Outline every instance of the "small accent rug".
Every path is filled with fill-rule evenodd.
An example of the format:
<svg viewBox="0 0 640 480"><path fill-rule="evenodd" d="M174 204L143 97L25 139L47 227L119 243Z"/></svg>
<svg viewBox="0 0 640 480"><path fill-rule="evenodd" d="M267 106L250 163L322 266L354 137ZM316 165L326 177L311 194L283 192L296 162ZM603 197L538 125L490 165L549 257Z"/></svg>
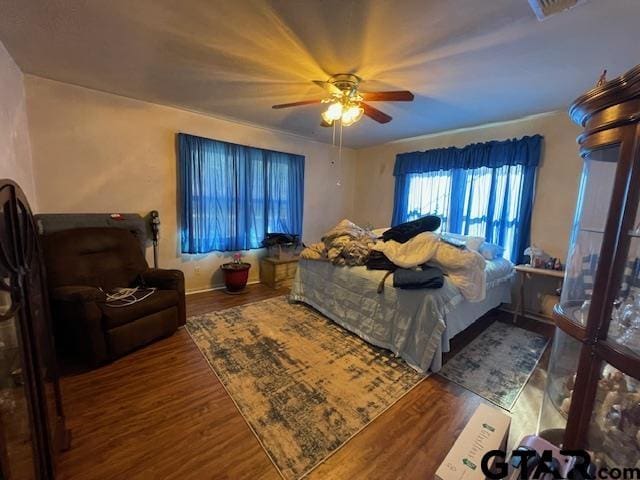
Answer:
<svg viewBox="0 0 640 480"><path fill-rule="evenodd" d="M503 322L495 322L445 364L438 374L479 395L506 410L511 410L538 363L549 341L545 336Z"/></svg>
<svg viewBox="0 0 640 480"><path fill-rule="evenodd" d="M187 329L284 479L299 479L324 460L425 378L388 351L370 345L313 310L301 304L289 304L285 296L189 318Z"/></svg>

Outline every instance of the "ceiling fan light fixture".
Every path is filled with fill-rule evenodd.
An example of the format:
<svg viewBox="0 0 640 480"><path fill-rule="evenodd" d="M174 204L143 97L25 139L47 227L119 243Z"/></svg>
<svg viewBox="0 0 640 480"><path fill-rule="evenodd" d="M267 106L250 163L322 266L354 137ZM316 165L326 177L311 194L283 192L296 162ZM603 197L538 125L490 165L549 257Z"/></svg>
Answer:
<svg viewBox="0 0 640 480"><path fill-rule="evenodd" d="M343 116L343 105L339 102L335 102L330 104L326 111L322 113L322 118L328 123L338 120Z"/></svg>
<svg viewBox="0 0 640 480"><path fill-rule="evenodd" d="M328 97L309 100L304 100L282 104L273 105L272 108L279 109L309 105L320 104L327 105L326 110L321 113L322 121L320 126L327 127L333 126L335 131L336 122L340 121L340 126L349 126L357 122L365 115L380 124L385 124L391 121L392 117L372 106L369 102L409 102L415 100L412 92L404 90L369 92L359 92L361 78L353 74L335 74L325 81L316 80L312 82L327 92ZM535 0L539 1L571 1L569 0Z"/></svg>
<svg viewBox="0 0 640 480"><path fill-rule="evenodd" d="M343 112L341 121L344 126L349 126L355 123L361 119L365 110L360 105L356 104L352 104Z"/></svg>

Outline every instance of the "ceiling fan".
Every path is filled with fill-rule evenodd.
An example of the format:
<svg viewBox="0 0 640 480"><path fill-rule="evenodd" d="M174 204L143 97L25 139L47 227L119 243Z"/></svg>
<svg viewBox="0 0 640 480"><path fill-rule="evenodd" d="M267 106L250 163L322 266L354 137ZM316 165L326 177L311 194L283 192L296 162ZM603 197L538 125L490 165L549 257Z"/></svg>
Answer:
<svg viewBox="0 0 640 480"><path fill-rule="evenodd" d="M349 126L361 119L364 115L382 124L392 121L392 117L364 102L391 101L413 101L414 95L409 91L359 92L359 86L361 78L353 74L337 74L332 76L326 81L313 80L313 83L326 90L329 95L327 98L307 100L283 104L273 105L273 109L279 109L316 104L328 104L327 110L323 112L321 125L327 127L333 126L335 122L340 122L342 126Z"/></svg>

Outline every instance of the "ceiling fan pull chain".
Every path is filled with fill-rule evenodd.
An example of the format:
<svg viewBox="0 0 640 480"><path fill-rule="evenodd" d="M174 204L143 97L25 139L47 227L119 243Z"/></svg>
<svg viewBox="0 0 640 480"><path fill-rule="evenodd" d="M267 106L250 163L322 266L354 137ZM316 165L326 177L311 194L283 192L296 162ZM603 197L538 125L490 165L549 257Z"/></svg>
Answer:
<svg viewBox="0 0 640 480"><path fill-rule="evenodd" d="M342 149L343 129L343 125L341 119L340 121L340 126L339 145L338 166L338 179L336 183L337 187L341 186L341 182L342 160Z"/></svg>
<svg viewBox="0 0 640 480"><path fill-rule="evenodd" d="M335 146L336 144L336 123L335 120L332 124L333 128L332 145Z"/></svg>
<svg viewBox="0 0 640 480"><path fill-rule="evenodd" d="M336 122L332 122L331 126L332 128L332 146L335 147L336 145ZM331 150L330 162L333 167L335 164L335 158L334 153L335 149Z"/></svg>
<svg viewBox="0 0 640 480"><path fill-rule="evenodd" d="M340 122L339 141L339 150L338 161L339 165L341 164L342 152L343 129L343 125L341 120Z"/></svg>

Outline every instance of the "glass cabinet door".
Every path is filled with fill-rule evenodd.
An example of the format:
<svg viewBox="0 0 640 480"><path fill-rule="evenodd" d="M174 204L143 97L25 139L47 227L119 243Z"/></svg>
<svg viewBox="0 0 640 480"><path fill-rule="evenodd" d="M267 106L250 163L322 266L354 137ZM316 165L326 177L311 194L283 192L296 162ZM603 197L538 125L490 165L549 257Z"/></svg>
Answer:
<svg viewBox="0 0 640 480"><path fill-rule="evenodd" d="M634 222L634 228L626 233L629 237L629 248L625 255L626 261L621 287L613 309L607 336L608 341L622 345L633 351L636 355L640 356L640 210Z"/></svg>
<svg viewBox="0 0 640 480"><path fill-rule="evenodd" d="M587 437L587 447L593 454L593 459L598 467L618 468L623 467L640 467L640 382L616 369L608 364L604 363L597 389L594 407Z"/></svg>
<svg viewBox="0 0 640 480"><path fill-rule="evenodd" d="M561 445L571 404L580 351L582 343L557 328L554 337L542 406L539 419L538 434L552 443Z"/></svg>
<svg viewBox="0 0 640 480"><path fill-rule="evenodd" d="M3 478L7 476L12 479L32 479L36 477L36 464L31 424L31 410L29 404L29 394L27 390L23 350L25 334L21 331L19 318L13 314L17 311L12 292L16 286L11 284L14 276L3 262L0 262L0 461ZM0 206L0 250L9 263L15 263L15 245L8 226L4 223L9 217L6 213L8 202Z"/></svg>
<svg viewBox="0 0 640 480"><path fill-rule="evenodd" d="M2 450L0 460L2 465L3 475L9 475L13 479L30 479L35 478L35 461L33 454L32 435L30 421L30 412L23 374L22 354L19 339L21 334L16 317L0 319L0 429ZM10 299L4 290L0 295L0 313L6 312L11 306Z"/></svg>
<svg viewBox="0 0 640 480"><path fill-rule="evenodd" d="M589 153L585 160L579 190L578 198L565 275L560 304L561 311L564 315L578 324L585 325L590 309L594 278L599 259L614 182L620 146L617 144Z"/></svg>

